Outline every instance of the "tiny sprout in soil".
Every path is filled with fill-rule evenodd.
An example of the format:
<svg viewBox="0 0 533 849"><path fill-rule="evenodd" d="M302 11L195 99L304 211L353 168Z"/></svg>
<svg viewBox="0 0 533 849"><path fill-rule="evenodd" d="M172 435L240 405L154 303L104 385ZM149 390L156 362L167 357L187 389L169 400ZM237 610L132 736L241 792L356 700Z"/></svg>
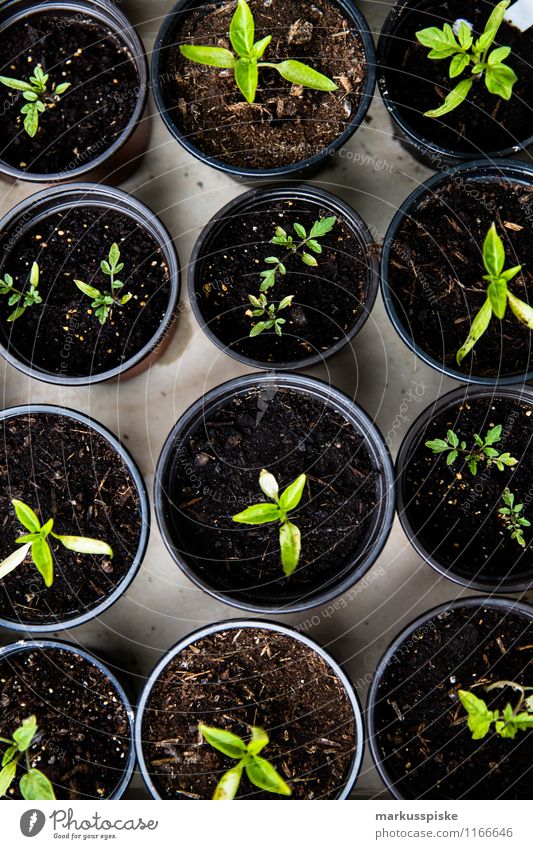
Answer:
<svg viewBox="0 0 533 849"><path fill-rule="evenodd" d="M38 733L37 721L35 716L30 716L22 721L22 725L14 731L12 739L0 737L0 743L7 745L2 758L2 768L0 772L0 798L5 796L16 777L18 767L24 770L19 782L19 788L24 800L55 800L55 796L51 781L39 770L32 767L28 750Z"/></svg>
<svg viewBox="0 0 533 849"><path fill-rule="evenodd" d="M269 304L266 295L261 292L258 298L252 295L248 295L251 305L255 308L246 312L253 317L265 316L264 320L256 323L252 328L250 332L250 337L254 337L266 330L274 329L277 335L282 336L282 325L286 324L285 320L277 315L281 311L289 307L292 303L293 295L285 297L279 304L273 303Z"/></svg>
<svg viewBox="0 0 533 849"><path fill-rule="evenodd" d="M34 69L34 75L30 77L28 82L8 77L0 76L0 83L11 89L22 91L23 97L27 102L21 109L21 114L25 115L24 126L26 133L32 138L36 135L39 128L39 116L49 108L54 108L59 101L61 95L65 93L70 86L71 82L65 82L53 86L51 93L47 92L47 85L50 75L44 73L41 65L37 65Z"/></svg>
<svg viewBox="0 0 533 849"><path fill-rule="evenodd" d="M301 534L299 528L288 519L288 514L297 507L301 500L307 476L303 473L280 494L278 483L274 476L263 468L259 477L259 484L263 492L273 503L264 502L253 505L233 517L233 521L250 525L258 525L280 521L279 538L282 564L285 575L291 575L298 564L301 550Z"/></svg>
<svg viewBox="0 0 533 849"><path fill-rule="evenodd" d="M95 539L70 535L59 535L52 531L54 519L50 519L42 525L32 508L20 501L15 499L12 503L19 521L30 533L19 537L15 541L20 547L0 563L0 579L4 578L21 564L29 553L34 564L44 580L46 587L52 586L54 577L53 560L52 552L47 539L50 535L67 549L82 554L104 555L113 558L113 551L107 543Z"/></svg>
<svg viewBox="0 0 533 849"><path fill-rule="evenodd" d="M511 47L501 46L489 52L504 18L505 12L512 0L504 0L496 5L486 23L484 32L474 41L471 23L463 19L456 21L454 27L446 22L442 30L437 27L429 27L416 33L417 40L426 47L431 48L428 58L438 60L451 59L449 70L450 79L458 77L470 66L470 75L459 82L455 88L449 92L441 106L424 113L428 117L437 118L454 110L466 99L473 84L483 79L489 92L506 100L511 98L513 87L518 78L513 70L503 62L511 52Z"/></svg>
<svg viewBox="0 0 533 849"><path fill-rule="evenodd" d="M95 314L101 325L105 324L110 315L113 306L121 306L127 303L132 297L131 293L119 297L120 290L124 287L124 283L115 276L123 270L125 264L120 262L120 250L117 243L112 243L107 260L102 260L100 267L102 272L110 278L110 291L102 291L79 280L75 280L76 286L87 296L93 299L91 306L95 309Z"/></svg>
<svg viewBox="0 0 533 849"><path fill-rule="evenodd" d="M234 800L237 793L244 769L248 778L252 784L266 791L289 797L293 792L269 761L258 755L269 743L268 734L262 729L252 725L250 742L246 743L241 737L225 730L200 724L197 726L205 739L212 747L238 762L236 766L226 772L219 781L213 796L213 800Z"/></svg>
<svg viewBox="0 0 533 849"><path fill-rule="evenodd" d="M318 90L331 92L337 90L338 86L330 79L302 62L289 59L279 63L260 62L273 37L269 35L254 43L255 31L255 22L247 0L238 0L238 4L230 25L230 40L237 57L229 50L221 47L186 45L180 47L181 53L188 59L197 63L234 71L235 82L248 103L254 103L258 84L259 68L266 67L273 68L285 79L294 84Z"/></svg>
<svg viewBox="0 0 533 849"><path fill-rule="evenodd" d="M532 523L522 515L524 508L524 503L515 504L515 495L506 487L502 495L502 500L505 506L499 508L499 515L501 516L506 527L510 533L513 540L516 540L521 547L526 547L526 542L523 535L523 528L529 528Z"/></svg>
<svg viewBox="0 0 533 849"><path fill-rule="evenodd" d="M34 262L30 271L29 288L23 292L15 288L13 278L8 273L4 274L4 278L0 280L0 295L8 296L8 302L9 306L16 306L15 310L9 315L7 321L12 322L23 315L27 308L43 302L38 290L39 282L39 268L38 263Z"/></svg>
<svg viewBox="0 0 533 849"><path fill-rule="evenodd" d="M458 436L450 429L447 433L446 439L437 439L428 441L424 444L436 454L447 453L447 465L452 465L459 456L463 455L471 473L475 476L478 470L478 463L484 463L489 467L493 465L500 471L504 471L504 467L514 467L518 461L507 452L501 453L493 446L501 439L502 425L496 425L488 431L484 438L478 434L474 434L475 446L468 448L466 441L460 441Z"/></svg>
<svg viewBox="0 0 533 849"><path fill-rule="evenodd" d="M533 691L533 687L525 687L513 681L501 680L493 683L485 687L486 693L496 689L511 688L519 693L518 701L514 708L509 702L501 712L497 710L490 710L484 700L478 697L471 692L460 690L457 695L468 714L468 725L474 740L481 739L487 735L493 725L496 734L504 738L514 739L518 731L525 731L533 727L533 696L525 698L528 691Z"/></svg>

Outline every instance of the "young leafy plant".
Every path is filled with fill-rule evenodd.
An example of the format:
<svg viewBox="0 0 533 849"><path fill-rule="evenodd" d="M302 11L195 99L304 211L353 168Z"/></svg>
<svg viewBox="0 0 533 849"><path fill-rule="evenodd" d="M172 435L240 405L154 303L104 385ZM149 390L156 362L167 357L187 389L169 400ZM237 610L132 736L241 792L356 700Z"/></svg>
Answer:
<svg viewBox="0 0 533 849"><path fill-rule="evenodd" d="M468 726L472 734L472 739L477 740L485 737L493 725L496 733L503 738L514 739L518 731L525 731L533 727L533 697L526 698L526 692L533 691L533 687L525 687L513 681L502 680L493 683L485 687L486 692L496 689L509 688L516 690L519 694L518 702L514 708L509 702L501 712L497 710L489 710L486 702L469 691L459 690L458 695L460 700L468 715Z"/></svg>
<svg viewBox="0 0 533 849"><path fill-rule="evenodd" d="M456 355L457 362L460 366L462 361L487 329L493 316L501 320L505 317L508 303L517 320L533 331L533 307L519 299L509 291L508 284L522 269L522 264L504 271L505 259L505 250L501 239L493 222L488 232L483 245L483 262L487 272L482 279L488 282L487 299L473 320L467 339Z"/></svg>
<svg viewBox="0 0 533 849"><path fill-rule="evenodd" d="M235 54L226 48L207 46L185 45L180 46L181 53L188 59L197 63L219 68L233 70L236 84L248 103L255 101L258 84L259 69L267 67L275 69L282 77L292 83L313 89L330 92L337 90L338 86L330 79L302 62L294 60L286 60L278 63L260 62L272 39L271 34L255 42L255 24L252 12L246 0L238 0L238 4L230 25L230 40Z"/></svg>
<svg viewBox="0 0 533 849"><path fill-rule="evenodd" d="M279 304L273 303L269 303L265 294L261 293L258 298L249 294L249 300L254 309L246 313L253 317L260 317L264 315L265 319L254 324L250 332L250 337L254 337L267 330L273 329L279 337L282 335L282 326L286 323L285 319L279 317L278 313L290 306L294 297L293 295L285 297Z"/></svg>
<svg viewBox="0 0 533 849"><path fill-rule="evenodd" d="M0 280L0 295L8 296L8 302L9 306L16 306L15 310L9 315L7 321L12 322L21 317L28 308L36 304L42 303L42 298L38 291L39 281L39 265L34 261L30 272L29 287L23 292L15 288L13 279L10 274L5 273L3 279Z"/></svg>
<svg viewBox="0 0 533 849"><path fill-rule="evenodd" d="M319 255L323 250L319 240L329 233L335 225L337 220L335 216L319 218L313 225L309 234L300 223L294 223L293 227L296 234L299 238L295 240L293 236L288 234L282 227L278 226L270 243L286 249L286 253L281 259L276 256L270 256L265 259L265 263L271 267L261 272L262 282L260 288L261 292L266 291L275 284L278 274L284 276L287 272L285 264L289 257L296 254L300 254L302 263L312 268L317 267L318 263L313 253Z"/></svg>
<svg viewBox="0 0 533 849"><path fill-rule="evenodd" d="M251 726L251 737L248 743L237 735L220 728L210 727L200 723L198 727L204 738L212 747L238 762L236 766L224 773L215 790L212 800L234 800L237 793L244 769L251 783L259 788L278 795L290 796L293 792L270 762L258 754L269 744L269 736L262 728Z"/></svg>
<svg viewBox="0 0 533 849"><path fill-rule="evenodd" d="M460 454L463 455L471 473L475 476L478 470L478 465L481 461L489 467L493 465L500 471L504 471L504 467L514 467L518 461L507 452L501 453L493 447L501 438L503 426L497 425L490 429L484 437L474 433L475 446L468 449L466 441L460 441L458 436L450 429L447 433L446 439L437 439L424 442L435 454L447 453L446 463L451 466Z"/></svg>
<svg viewBox="0 0 533 849"><path fill-rule="evenodd" d="M47 107L55 105L70 86L71 82L63 82L58 85L54 84L51 92L46 91L49 75L44 73L40 64L34 68L34 72L28 82L0 75L0 83L11 89L22 91L25 103L20 112L25 116L24 127L27 134L33 138L39 129L39 120L40 114L44 113Z"/></svg>
<svg viewBox="0 0 533 849"><path fill-rule="evenodd" d="M121 306L127 303L133 297L131 293L119 297L120 290L124 287L124 283L115 277L124 269L124 263L120 263L120 250L117 243L113 243L109 252L108 259L102 260L100 267L102 272L110 278L110 290L102 292L93 286L76 279L75 284L82 293L93 299L91 306L95 309L95 314L101 325L105 324L109 317L113 306Z"/></svg>
<svg viewBox="0 0 533 849"><path fill-rule="evenodd" d="M82 554L105 555L113 558L113 551L107 543L91 538L69 535L60 535L53 532L54 519L50 519L42 525L32 508L21 501L14 499L12 503L19 521L30 533L19 537L15 541L20 547L0 563L0 579L4 578L21 564L30 552L32 561L43 578L46 587L52 586L54 577L53 558L47 537L53 537L66 549Z"/></svg>
<svg viewBox="0 0 533 849"><path fill-rule="evenodd" d="M451 59L449 70L450 80L459 76L468 68L471 75L463 79L449 92L441 106L424 113L428 117L436 118L454 110L465 100L475 82L484 79L486 87L490 93L507 100L511 99L513 87L518 78L514 71L503 62L511 52L511 48L502 46L489 52L504 18L505 12L510 4L510 0L504 0L496 5L488 19L483 33L475 40L471 26L465 19L458 19L456 29L446 22L442 30L434 26L418 31L415 36L421 44L431 49L427 57L436 60Z"/></svg>
<svg viewBox="0 0 533 849"><path fill-rule="evenodd" d="M283 491L280 496L278 482L274 476L263 468L259 477L259 484L262 491L273 503L264 502L253 505L233 517L233 521L249 525L258 525L276 522L280 522L279 536L281 559L284 574L288 576L293 573L299 561L301 550L301 534L299 528L289 520L288 514L296 508L301 500L306 480L306 475L302 474Z"/></svg>
<svg viewBox="0 0 533 849"><path fill-rule="evenodd" d="M503 519L504 523L511 534L511 538L515 540L522 547L526 547L526 542L523 535L523 528L527 528L531 527L531 522L522 515L525 505L521 503L515 504L515 495L506 487L502 495L503 507L499 508L499 514Z"/></svg>
<svg viewBox="0 0 533 849"><path fill-rule="evenodd" d="M0 772L0 798L6 795L16 777L17 769L21 768L25 770L19 781L19 789L24 799L28 801L33 800L55 800L55 795L51 782L40 770L32 767L28 751L38 732L36 717L32 715L22 721L22 725L13 733L12 739L0 737L0 743L7 745L2 758L2 768Z"/></svg>

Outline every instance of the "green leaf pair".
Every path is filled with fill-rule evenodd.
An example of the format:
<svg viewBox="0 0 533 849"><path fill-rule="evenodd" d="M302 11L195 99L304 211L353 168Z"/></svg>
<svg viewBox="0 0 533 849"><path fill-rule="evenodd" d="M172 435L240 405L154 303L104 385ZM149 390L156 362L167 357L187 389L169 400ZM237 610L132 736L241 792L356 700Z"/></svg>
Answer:
<svg viewBox="0 0 533 849"><path fill-rule="evenodd" d="M523 528L527 528L531 527L531 522L522 515L524 508L524 503L515 503L515 495L506 487L502 495L502 500L505 506L501 507L498 511L511 535L511 538L517 542L522 547L526 547L526 542L523 535Z"/></svg>
<svg viewBox="0 0 533 849"><path fill-rule="evenodd" d="M472 739L476 740L484 738L489 732L493 724L496 733L503 738L514 739L518 731L525 731L533 727L533 706L530 699L525 699L526 691L533 689L529 687L525 687L512 681L497 681L485 688L487 692L492 690L507 687L517 690L520 694L519 701L514 708L508 703L502 711L488 709L486 702L469 691L459 690L458 695L460 700L468 715L468 726L472 734ZM522 707L527 707L523 712Z"/></svg>
<svg viewBox="0 0 533 849"><path fill-rule="evenodd" d="M2 768L0 772L0 798L6 795L14 780L22 758L25 762L25 771L19 782L19 789L24 799L28 801L33 800L38 801L55 800L55 795L51 782L41 771L31 766L28 750L37 735L38 728L35 716L31 716L23 720L22 724L13 734L12 739L0 738L0 743L6 744L8 748L4 751L2 759Z"/></svg>
<svg viewBox="0 0 533 849"><path fill-rule="evenodd" d="M30 77L28 82L0 75L0 83L9 88L23 92L23 97L26 102L21 109L21 114L25 115L24 127L27 134L32 138L36 135L39 128L39 116L46 111L46 102L57 101L61 95L65 93L71 85L68 81L55 86L51 94L47 96L47 84L50 76L43 72L41 65L37 65L34 69L34 74Z"/></svg>
<svg viewBox="0 0 533 849"><path fill-rule="evenodd" d="M504 471L505 467L513 467L519 462L507 452L501 453L493 447L501 438L503 429L501 425L496 425L488 431L484 439L478 434L474 434L475 446L468 450L466 441L460 441L458 436L449 428L446 439L436 439L425 442L426 447L430 448L434 454L447 453L447 465L452 465L460 454L464 454L470 471L475 476L478 470L478 463L482 461L489 467L494 464L499 471Z"/></svg>
<svg viewBox="0 0 533 849"><path fill-rule="evenodd" d="M27 309L33 305L42 303L42 298L38 290L39 282L39 266L35 261L31 268L29 282L29 286L24 292L15 288L13 278L8 273L4 274L4 278L0 280L0 295L8 296L8 302L9 306L16 306L15 310L8 316L7 322L13 322L22 316Z"/></svg>
<svg viewBox="0 0 533 849"><path fill-rule="evenodd" d="M120 250L117 243L113 243L109 252L108 258L101 261L100 266L102 273L109 277L111 290L102 292L94 286L87 284L80 280L75 280L75 284L81 292L92 299L92 307L101 325L105 324L109 317L113 306L121 306L127 303L134 296L130 293L119 297L120 290L124 287L124 283L115 277L124 269L124 263L120 262Z"/></svg>

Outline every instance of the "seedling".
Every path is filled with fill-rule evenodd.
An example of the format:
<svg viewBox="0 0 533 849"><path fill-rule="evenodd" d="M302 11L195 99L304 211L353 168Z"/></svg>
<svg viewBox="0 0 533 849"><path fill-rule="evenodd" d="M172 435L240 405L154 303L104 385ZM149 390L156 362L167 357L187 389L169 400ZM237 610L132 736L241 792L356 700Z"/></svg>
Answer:
<svg viewBox="0 0 533 849"><path fill-rule="evenodd" d="M475 41L471 25L465 19L458 19L454 28L446 22L442 30L437 27L430 27L417 32L416 37L421 44L431 49L427 58L438 60L450 58L449 77L453 79L459 76L469 67L470 75L459 82L455 88L449 92L441 106L424 113L428 117L437 118L454 110L466 99L474 82L483 79L489 92L506 100L510 99L513 87L518 78L514 71L504 61L512 51L510 47L501 46L489 52L504 18L506 10L510 4L510 0L504 0L496 5L488 19L483 32Z"/></svg>
<svg viewBox="0 0 533 849"><path fill-rule="evenodd" d="M287 60L277 63L259 62L273 38L269 35L254 43L255 33L255 24L252 12L246 0L238 0L238 5L231 21L229 34L234 53L224 48L208 46L182 45L179 50L188 59L197 63L219 68L233 70L236 84L248 103L254 103L256 95L260 68L273 68L285 79L294 84L317 90L333 92L339 87L330 79L302 62L291 60Z"/></svg>
<svg viewBox="0 0 533 849"><path fill-rule="evenodd" d="M487 329L494 314L501 321L505 316L508 303L517 320L533 331L533 308L518 298L509 291L508 284L522 269L521 264L504 271L505 259L505 250L501 239L497 232L494 222L488 232L483 245L483 262L487 272L482 279L488 282L487 299L474 319L471 326L467 340L457 353L456 358L459 365Z"/></svg>
<svg viewBox="0 0 533 849"><path fill-rule="evenodd" d="M460 441L458 436L450 429L447 433L446 439L437 439L428 441L424 444L436 454L447 453L446 463L451 466L459 456L463 454L471 473L476 476L479 462L485 463L489 467L493 465L500 471L504 471L505 467L514 467L518 461L507 452L501 453L492 446L501 439L502 425L497 425L490 429L484 438L478 434L474 434L475 446L468 449L466 441Z"/></svg>
<svg viewBox="0 0 533 849"><path fill-rule="evenodd" d="M52 108L60 100L60 96L71 86L71 82L63 82L58 85L53 84L51 93L47 91L47 85L49 78L49 74L45 74L40 64L34 68L34 72L28 82L8 77L0 76L0 83L11 89L22 91L23 97L26 102L21 109L21 113L25 116L24 127L27 134L33 138L39 129L39 117L48 108Z"/></svg>
<svg viewBox="0 0 533 849"><path fill-rule="evenodd" d="M279 304L273 303L269 303L265 294L261 293L258 298L249 294L249 300L254 309L247 311L247 315L254 317L265 316L265 319L254 324L250 332L250 337L254 337L267 330L273 329L279 337L282 335L282 326L286 323L285 319L279 317L278 313L292 305L293 295L285 297Z"/></svg>
<svg viewBox="0 0 533 849"><path fill-rule="evenodd" d="M7 745L2 760L2 768L0 772L0 798L6 795L16 777L18 768L26 770L19 780L19 788L24 800L55 800L55 795L51 782L40 770L32 767L28 749L36 738L38 730L36 717L32 715L22 721L22 725L14 732L12 739L0 737L0 743Z"/></svg>
<svg viewBox="0 0 533 849"><path fill-rule="evenodd" d="M486 702L469 691L459 690L458 695L461 703L468 713L468 725L474 740L481 739L487 735L492 725L497 734L504 738L514 739L518 731L525 731L533 727L533 696L525 698L528 691L533 691L533 687L525 687L513 681L502 680L493 683L485 687L486 693L495 689L511 688L519 692L519 699L514 708L509 702L501 713L497 710L489 710Z"/></svg>
<svg viewBox="0 0 533 849"><path fill-rule="evenodd" d="M16 306L15 310L9 315L7 321L12 322L21 317L28 308L36 304L42 303L42 298L38 291L39 281L39 266L35 261L31 268L29 282L29 287L24 291L15 288L13 279L10 274L5 273L3 279L0 280L0 295L9 296L8 302L9 306Z"/></svg>
<svg viewBox="0 0 533 849"><path fill-rule="evenodd" d="M215 790L212 800L232 800L236 797L244 769L251 783L261 789L273 793L286 796L292 795L292 791L271 763L258 754L269 744L269 735L262 729L252 725L251 732L251 737L248 743L237 735L220 728L210 727L200 723L198 727L204 738L212 747L238 762L236 766L224 773Z"/></svg>
<svg viewBox="0 0 533 849"><path fill-rule="evenodd" d="M287 274L286 263L290 256L299 254L302 262L312 268L317 267L318 263L313 253L319 255L323 250L319 240L329 233L335 225L337 220L335 216L318 219L313 225L309 234L300 223L294 223L293 228L300 240L296 240L281 227L276 227L275 235L270 243L287 249L283 259L276 256L270 256L265 259L265 263L271 267L261 272L262 282L260 288L262 292L266 291L275 284L278 274L283 276Z"/></svg>
<svg viewBox="0 0 533 849"><path fill-rule="evenodd" d="M21 564L30 552L31 559L44 580L46 587L52 586L54 575L52 552L47 537L53 537L66 549L82 554L105 555L113 558L113 551L107 543L91 538L68 535L59 535L52 531L54 519L49 519L43 526L32 508L21 501L14 499L12 503L19 521L30 533L19 537L15 541L20 547L0 563L0 579L4 578Z"/></svg>
<svg viewBox="0 0 533 849"><path fill-rule="evenodd" d="M509 531L512 539L516 540L521 547L526 547L526 542L523 535L523 528L527 528L531 526L531 522L523 517L524 503L515 504L515 495L506 487L502 495L502 500L505 506L500 508L498 512L503 519L504 523Z"/></svg>
<svg viewBox="0 0 533 849"><path fill-rule="evenodd" d="M299 528L288 519L288 514L297 507L301 500L307 476L303 473L280 494L278 483L274 476L263 468L259 477L259 484L262 491L273 503L264 502L253 505L233 517L233 521L250 525L258 525L280 521L279 538L282 563L284 574L288 576L294 571L299 561L301 550L301 534Z"/></svg>
<svg viewBox="0 0 533 849"><path fill-rule="evenodd" d="M95 309L95 314L101 325L105 324L109 317L113 306L121 306L125 304L133 297L131 293L119 297L120 290L124 287L124 283L115 277L124 269L124 263L120 263L120 250L117 243L112 243L107 260L102 260L100 267L102 272L110 278L110 291L102 292L93 286L79 280L75 280L76 285L84 294L93 299L91 306Z"/></svg>

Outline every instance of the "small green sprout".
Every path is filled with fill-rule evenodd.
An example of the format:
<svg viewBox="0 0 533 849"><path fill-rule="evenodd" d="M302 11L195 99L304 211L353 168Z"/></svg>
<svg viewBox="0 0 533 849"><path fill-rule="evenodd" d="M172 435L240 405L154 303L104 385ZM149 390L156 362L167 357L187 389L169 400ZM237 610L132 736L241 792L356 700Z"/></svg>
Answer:
<svg viewBox="0 0 533 849"><path fill-rule="evenodd" d="M212 800L235 800L244 769L251 783L263 790L273 793L286 796L292 795L291 789L268 760L258 755L269 744L269 735L262 729L252 725L250 742L246 743L241 737L226 730L207 726L201 723L197 726L204 738L212 747L238 762L236 766L224 773L215 790Z"/></svg>
<svg viewBox="0 0 533 849"><path fill-rule="evenodd" d="M127 303L133 296L129 293L121 297L118 296L120 291L124 286L123 282L115 277L124 267L124 263L120 263L120 250L117 243L112 243L107 260L102 260L100 267L102 272L110 278L110 291L102 292L93 286L76 279L75 284L82 293L93 299L91 306L95 309L95 314L101 325L105 324L110 315L113 306L121 306Z"/></svg>
<svg viewBox="0 0 533 849"><path fill-rule="evenodd" d="M53 86L51 94L47 92L47 85L50 75L44 73L40 64L34 68L34 75L30 77L28 82L8 77L0 76L0 83L9 88L23 92L23 98L27 101L21 110L21 114L25 115L24 126L26 133L33 138L39 129L39 117L46 109L54 106L71 85L70 81Z"/></svg>
<svg viewBox="0 0 533 849"><path fill-rule="evenodd" d="M49 519L43 526L33 509L19 500L14 499L12 503L19 521L30 533L19 537L15 541L20 547L0 563L0 580L4 578L21 564L30 552L32 561L44 580L46 587L52 586L54 577L53 559L51 550L47 538L51 536L67 549L82 554L106 555L113 558L113 551L107 543L95 539L77 536L56 534L52 530L54 519Z"/></svg>
<svg viewBox="0 0 533 849"><path fill-rule="evenodd" d="M16 306L15 310L9 315L7 322L13 322L22 316L28 307L42 303L42 298L38 291L39 281L39 266L35 261L31 268L29 281L30 285L28 289L23 292L15 288L13 279L10 274L5 273L3 279L0 279L0 295L9 296L8 302L9 306Z"/></svg>
<svg viewBox="0 0 533 849"><path fill-rule="evenodd" d="M33 800L38 801L55 800L55 795L51 782L40 770L32 767L29 752L29 748L36 738L38 730L36 717L32 715L22 721L22 725L14 732L12 739L0 737L0 743L7 746L2 758L2 768L0 772L0 798L6 795L16 776L19 766L25 770L19 782L19 789L24 799L28 801ZM23 764L20 763L23 758Z"/></svg>
<svg viewBox="0 0 533 849"><path fill-rule="evenodd" d="M310 251L318 255L323 252L319 240L330 232L335 225L337 220L335 216L319 218L313 225L309 235L305 228L299 223L294 223L293 228L300 241L296 240L281 227L277 227L271 243L286 249L286 255L281 259L276 256L268 256L264 262L272 267L263 271L259 274L263 278L260 288L262 292L266 291L274 285L278 274L284 276L287 272L285 263L290 256L301 253L301 261L306 265L313 268L317 267L318 263L316 258Z"/></svg>
<svg viewBox="0 0 533 849"><path fill-rule="evenodd" d="M519 698L515 707L508 703L501 713L497 710L489 710L484 700L476 696L472 692L459 690L458 695L461 703L468 713L468 726L472 734L472 739L477 740L485 737L494 723L494 731L503 738L514 739L518 731L525 731L533 727L533 697L526 698L527 691L533 691L533 687L525 687L513 681L502 680L493 683L485 687L486 692L496 689L511 688L519 693Z"/></svg>
<svg viewBox="0 0 533 849"><path fill-rule="evenodd" d="M527 528L531 527L531 522L522 516L524 508L524 503L515 504L515 495L506 487L502 495L502 500L505 506L500 508L498 512L503 519L504 523L511 534L511 538L516 541L522 547L526 547L526 542L523 535L523 528Z"/></svg>
<svg viewBox="0 0 533 849"><path fill-rule="evenodd" d="M485 463L488 467L495 465L499 471L504 471L504 467L513 467L519 462L507 452L501 453L493 447L501 438L503 426L497 425L489 430L484 438L478 434L474 434L475 446L467 449L467 442L458 440L460 439L452 430L448 430L446 439L437 439L425 442L426 447L430 448L434 454L447 453L447 465L452 465L460 454L464 455L471 474L476 476L479 462Z"/></svg>
<svg viewBox="0 0 533 849"><path fill-rule="evenodd" d="M467 339L456 355L457 362L460 366L462 361L487 329L494 314L500 320L504 319L508 303L517 320L533 331L533 307L514 296L508 289L508 284L522 269L521 264L504 271L505 259L505 250L501 239L497 232L495 223L493 223L486 236L483 247L483 261L487 273L482 279L488 282L487 299L473 320Z"/></svg>
<svg viewBox="0 0 533 849"><path fill-rule="evenodd" d="M267 67L275 69L282 77L292 83L317 90L332 92L338 89L337 85L327 77L305 64L294 60L286 60L279 63L259 62L273 38L269 35L254 43L255 33L255 22L250 8L246 0L238 0L238 4L230 25L230 41L237 57L229 50L224 48L208 46L182 45L180 49L184 57L197 63L219 68L233 70L236 84L248 103L254 103L258 85L259 68Z"/></svg>
<svg viewBox="0 0 533 849"><path fill-rule="evenodd" d="M458 77L470 66L470 76L460 81L456 87L449 92L441 106L425 113L426 117L436 118L450 112L459 106L466 98L474 82L483 78L489 92L506 100L511 98L513 87L518 78L515 73L504 61L511 52L511 48L502 46L489 52L504 18L506 10L510 4L510 0L504 0L496 5L488 19L483 33L474 41L471 24L461 18L457 23L457 38L451 25L446 22L442 30L434 26L418 31L415 36L421 44L431 49L428 55L430 59L440 60L452 57L449 70L450 79Z"/></svg>
<svg viewBox="0 0 533 849"><path fill-rule="evenodd" d="M280 521L279 538L282 564L284 573L287 577L294 571L299 561L301 549L301 534L299 528L288 520L288 514L297 507L301 500L307 476L303 473L280 494L278 483L274 476L263 468L259 477L259 485L263 492L273 503L264 502L253 505L233 517L233 521L250 525L258 525Z"/></svg>
<svg viewBox="0 0 533 849"><path fill-rule="evenodd" d="M292 303L294 296L292 295L285 297L279 304L269 303L265 294L261 293L258 298L249 294L249 300L254 309L248 310L247 315L254 317L265 316L265 320L255 323L250 332L250 337L254 337L267 330L273 329L279 337L282 335L282 326L286 323L285 319L278 317L279 312L289 307Z"/></svg>

